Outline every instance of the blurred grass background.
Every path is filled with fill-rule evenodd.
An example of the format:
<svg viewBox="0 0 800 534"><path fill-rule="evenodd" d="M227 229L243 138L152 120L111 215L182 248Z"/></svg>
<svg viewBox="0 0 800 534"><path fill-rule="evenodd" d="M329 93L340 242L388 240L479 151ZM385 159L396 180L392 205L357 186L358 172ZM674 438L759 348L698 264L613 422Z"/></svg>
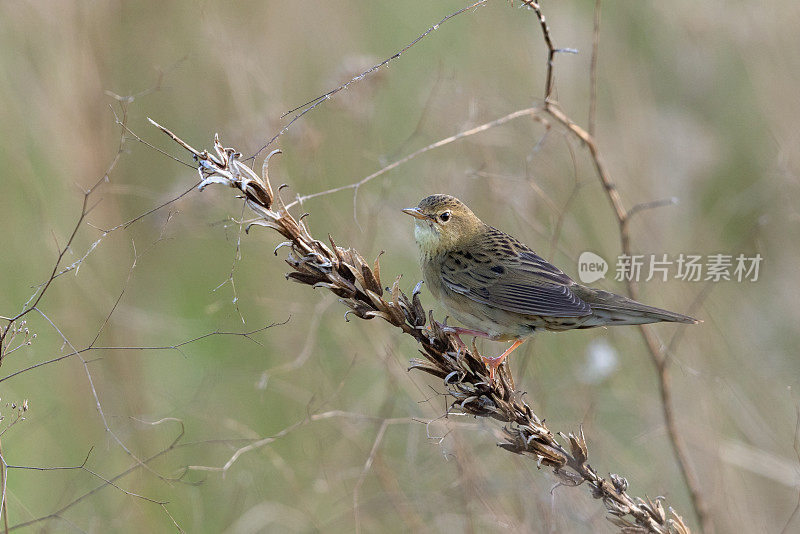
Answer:
<svg viewBox="0 0 800 534"><path fill-rule="evenodd" d="M434 380L404 371L417 349L381 322L342 321L343 310L331 296L284 282L285 265L271 254L277 236L257 230L242 239L234 289L226 282L234 262L241 205L224 189L195 192L131 226L108 234L75 273L57 279L40 306L77 348L88 346L124 287L125 293L98 341L99 346L169 346L216 330L240 332L290 320L253 336L212 336L174 350L96 350L85 355L110 426L131 451L143 459L167 447L179 432L178 423L143 424L169 417L183 421L186 444L118 481L121 488L162 502L187 532L352 531L355 527L353 491L359 484L358 518L363 531L612 532L601 505L582 491L559 487L533 463L496 449L496 424L456 418L424 424L445 412ZM762 253L764 263L756 283L642 283L642 301L684 312L705 287L709 293L695 313L705 324L687 330L673 358L674 407L719 532L779 532L787 523L797 502L800 468L793 446L797 419L800 230L798 164L800 5L786 0L767 3L617 1L603 4L598 79L597 138L626 206L676 196L679 204L638 215L631 229L634 250L646 254ZM17 2L0 4L0 168L4 169L0 202L1 315L15 314L48 272L80 211L81 191L101 177L118 147L117 102L107 94L139 95L127 108L130 129L171 153L187 158L145 122L150 115L198 148L209 148L215 131L225 143L251 155L282 126L279 116L392 54L465 1L301 2ZM348 184L429 143L533 104L543 93L545 50L534 14L499 0L447 22L388 67L341 93L294 125L278 142L285 154L272 161L272 182L291 184L292 196ZM619 251L616 222L584 150L558 133L528 119L519 120L428 153L361 188L354 211L351 191L307 201L312 232L381 257L385 281L401 273L407 290L419 279L411 223L398 212L434 191L461 197L486 221L516 235L576 277L578 254L591 249L613 263ZM635 327L539 336L510 360L520 386L553 430L585 429L593 467L627 476L634 494L663 495L692 525L695 521L665 433L651 361ZM10 415L6 402L30 401L25 420L1 434L3 455L10 465L78 466L93 446L87 467L109 479L133 463L103 427L81 360L73 357L0 382L1 414ZM114 227L181 193L197 181L197 174L135 141L130 141L74 245L65 263L79 259L105 228ZM557 96L569 116L586 125L594 1L544 3L556 46L580 50L556 57ZM31 531L141 532L176 529L161 507L107 487ZM51 514L102 482L85 471L32 471L10 470L7 497L10 525ZM71 350L41 316L30 314L28 325L37 340L6 358L0 377ZM271 436L313 414L332 410L363 414L308 423L242 457L225 473L185 470L188 465L222 466L243 442L211 441ZM611 351L617 365L600 379L587 372L599 345ZM409 419L387 427L369 470L364 468L384 417ZM679 327L655 326L665 344ZM550 246L562 211L563 223L555 251ZM601 288L624 291L609 275ZM135 253L142 254L125 286Z"/></svg>

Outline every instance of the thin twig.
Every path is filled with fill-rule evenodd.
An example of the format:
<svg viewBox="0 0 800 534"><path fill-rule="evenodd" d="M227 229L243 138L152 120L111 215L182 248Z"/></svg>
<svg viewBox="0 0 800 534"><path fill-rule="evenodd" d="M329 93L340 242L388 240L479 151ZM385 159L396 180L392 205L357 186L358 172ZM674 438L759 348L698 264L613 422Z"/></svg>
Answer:
<svg viewBox="0 0 800 534"><path fill-rule="evenodd" d="M377 433L368 457L365 462L358 479L353 489L353 507L355 530L357 534L361 532L359 513L359 491L370 469L388 427L388 420L384 420L381 425Z"/></svg>
<svg viewBox="0 0 800 534"><path fill-rule="evenodd" d="M136 420L153 426L168 422L180 422L180 429L177 435L168 446L143 459L141 463L148 465L174 451L181 449L206 445L222 445L229 446L244 443L252 444L263 440L263 438L234 438L210 439L187 442L181 442L185 434L182 421L174 418L165 418L154 422ZM8 530L11 531L27 527L56 518L61 518L63 513L82 502L108 486L118 487L118 481L140 469L143 465L135 463L129 467L111 478L102 478L102 483L80 495L57 510L49 514L11 526ZM313 421L325 420L339 417L367 421L383 421L383 419L359 413L336 410L328 412L313 414L278 433L283 437L292 431ZM166 508L166 503L162 503L161 508L177 528L182 531ZM391 425L395 421L400 422L400 419L389 419ZM184 474L190 469L184 469ZM49 468L40 468L47 471ZM65 469L73 469L72 466Z"/></svg>
<svg viewBox="0 0 800 534"><path fill-rule="evenodd" d="M32 466L6 465L7 469L14 469L40 471L53 471L76 470L81 470L87 472L92 476L103 481L126 495L156 504L163 505L168 501L157 500L126 490L115 483L90 469L86 465L92 450L91 448L83 462L79 465L71 466L56 466L52 467Z"/></svg>
<svg viewBox="0 0 800 534"><path fill-rule="evenodd" d="M284 113L281 118L297 111L302 110L294 116L288 124L281 129L264 145L255 152L248 160L253 160L281 136L297 121L305 115L318 107L337 93L347 88L354 83L362 80L399 57L449 20L463 13L474 9L488 2L490 0L478 0L470 5L449 14L433 25L397 52L384 60L356 76L344 84Z"/></svg>
<svg viewBox="0 0 800 534"><path fill-rule="evenodd" d="M597 67L599 59L599 50L602 4L602 0L595 0L592 47L592 51L590 65L590 74L589 87L590 91L589 104L588 132L591 136L595 136L596 128L597 88Z"/></svg>
<svg viewBox="0 0 800 534"><path fill-rule="evenodd" d="M150 468L135 454L128 447L109 426L107 419L100 400L99 395L95 386L93 377L89 369L88 363L75 348L69 339L64 335L62 331L44 312L37 308L33 309L46 320L58 334L66 345L78 356L82 363L93 398L95 402L95 406L106 431L125 452L125 453L160 479L166 481L166 478L161 475Z"/></svg>
<svg viewBox="0 0 800 534"><path fill-rule="evenodd" d="M119 97L121 116L112 108L116 123L120 126L120 137L116 152L105 171L88 189L84 190L80 213L63 247L57 246L58 252L48 278L43 282L35 286L34 292L16 315L0 317L0 320L8 321L5 327L0 326L0 367L8 353L3 350L5 339L13 328L13 324L32 312L39 304L56 278L72 270L77 270L82 263L106 235L121 227L125 227L175 200L173 199L154 209L124 224L108 230L88 248L87 252L78 260L66 267L62 268L62 263L67 252L71 250L72 245L81 227L92 210L98 205L99 201L90 204L90 198L102 184L109 181L111 173L116 167L125 149L125 131L132 134L141 142L148 144L128 129L127 124L127 104L131 102L134 97ZM160 86L160 80L149 92L156 91Z"/></svg>
<svg viewBox="0 0 800 534"><path fill-rule="evenodd" d="M332 410L327 412L310 415L304 419L296 422L288 427L273 435L255 440L242 447L237 449L224 465L220 466L191 465L187 466L187 470L217 472L226 473L242 455L261 448L274 442L282 438L301 427L317 421L335 418L352 418L362 420L380 420L384 423L388 420L388 424L407 423L412 421L408 418L382 419L355 412L350 412L339 410Z"/></svg>
<svg viewBox="0 0 800 534"><path fill-rule="evenodd" d="M548 63L544 101L544 109L573 135L583 142L588 149L599 179L617 217L622 254L631 255L631 248L628 223L632 214L639 210L626 211L622 203L620 195L603 162L595 139L592 134L581 127L568 117L557 102L551 99L553 72L553 58L558 49L554 47L549 29L538 3L530 0L522 1L534 10L539 21L544 41L548 51ZM678 430L672 406L672 397L670 383L669 362L652 332L646 325L639 325L640 329L652 361L656 369L663 415L670 440L680 470L691 499L694 511L702 532L706 534L713 534L714 529L697 475L691 466L685 444ZM627 291L630 298L637 299L638 293L634 280L627 280ZM599 33L599 17L595 27Z"/></svg>
<svg viewBox="0 0 800 534"><path fill-rule="evenodd" d="M800 406L796 406L796 417L795 430L793 442L793 448L795 452L796 459L800 462ZM789 532L789 528L797 516L800 512L800 495L798 495L798 501L780 533L784 534Z"/></svg>
<svg viewBox="0 0 800 534"><path fill-rule="evenodd" d="M0 513L3 518L4 532L7 534L9 530L7 514L6 491L7 485L7 474L8 466L2 452L2 447L0 444Z"/></svg>
<svg viewBox="0 0 800 534"><path fill-rule="evenodd" d="M353 217L357 222L356 207L356 201L359 188L374 179L429 151L449 144L459 140L505 124L518 118L527 116L547 125L546 119L537 114L540 108L532 107L515 111L501 117L439 140L415 151L387 165L356 182L322 191L298 197L286 205L288 209L313 198L353 189Z"/></svg>
<svg viewBox="0 0 800 534"><path fill-rule="evenodd" d="M188 345L212 336L241 336L255 342L251 336L264 330L277 326L286 324L290 319L288 318L281 322L272 323L256 329L244 332L232 332L215 330L172 345L148 346L87 346L82 348L54 358L37 363L9 374L0 379L0 383L37 368L62 361L71 357L80 355L86 352L93 351L121 350L132 351L161 350L175 350L181 352L181 347Z"/></svg>
<svg viewBox="0 0 800 534"><path fill-rule="evenodd" d="M89 385L105 428L128 454L137 461L137 466L149 468L135 456L109 427L88 364L95 360L86 361L81 355L85 351L101 349L94 345L117 307L127 286L127 282L90 344L79 351L43 309L44 298L58 277L72 271L77 272L81 265L107 235L120 228L124 228L175 200L171 200L126 223L104 231L100 237L92 243L83 255L69 265L64 265L65 259L72 249L83 224L91 226L86 219L100 202L94 198L97 191L102 184L110 181L110 177L125 151L126 132L132 134L138 141L148 144L127 128L128 105L138 97L160 90L163 77L162 72L156 84L145 91L126 97L108 93L119 102L119 113L111 106L116 123L120 128L119 140L114 156L102 175L87 189L82 191L83 196L79 215L62 247L55 237L57 254L46 280L34 287L34 292L22 306L20 313L0 316L7 324L0 327L0 364L21 346L29 345L37 334L29 335L25 317L35 311L56 331L70 351L67 355L34 365L6 376L1 381L41 366L75 355L81 359L85 369ZM166 502L158 500L123 489L114 482L87 467L88 456L80 466L52 467L8 465L0 449L0 474L2 490L0 511L5 533L19 526L8 527L6 490L8 469L48 471L80 469L103 481L102 487L111 486L126 495L159 505L180 531L179 526L166 508ZM5 350L6 346L13 342L15 335L25 333L23 344L10 350ZM0 436L24 418L19 414L0 432ZM63 519L58 511L49 517ZM131 266L128 276L129 281L134 266ZM134 252L135 260L141 257ZM25 401L23 410L28 409ZM159 240L163 239L163 230Z"/></svg>
<svg viewBox="0 0 800 534"><path fill-rule="evenodd" d="M225 442L229 444L230 440L205 440L207 441L196 442L178 443L175 441L169 446L144 459L140 462L136 462L132 466L113 477L108 479L103 478L103 482L99 485L77 497L52 513L42 516L12 526L7 530L11 531L27 527L56 518L60 518L63 513L105 488L111 486L117 487L116 485L117 481L138 470L143 464L146 465L176 449L194 445L218 442ZM161 507L166 513L166 509L162 503ZM167 511L167 515L172 519L171 515Z"/></svg>

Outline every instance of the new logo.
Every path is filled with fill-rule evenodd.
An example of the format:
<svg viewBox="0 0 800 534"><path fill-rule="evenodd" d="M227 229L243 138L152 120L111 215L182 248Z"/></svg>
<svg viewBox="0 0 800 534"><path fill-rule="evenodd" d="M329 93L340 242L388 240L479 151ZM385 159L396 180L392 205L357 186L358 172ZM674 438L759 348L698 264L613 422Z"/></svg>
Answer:
<svg viewBox="0 0 800 534"><path fill-rule="evenodd" d="M578 276L581 282L588 284L604 278L608 270L608 264L602 257L590 251L586 251L580 254L578 261Z"/></svg>

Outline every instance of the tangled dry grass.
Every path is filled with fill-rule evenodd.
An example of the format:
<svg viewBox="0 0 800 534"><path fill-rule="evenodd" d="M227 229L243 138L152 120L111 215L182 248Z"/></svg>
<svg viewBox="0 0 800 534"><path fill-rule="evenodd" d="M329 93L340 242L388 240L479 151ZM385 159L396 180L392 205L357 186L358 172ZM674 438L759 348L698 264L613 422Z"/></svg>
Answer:
<svg viewBox="0 0 800 534"><path fill-rule="evenodd" d="M561 484L569 486L586 485L593 497L602 501L612 522L626 533L688 534L690 530L674 510L667 511L661 497L653 499L629 495L627 479L615 473L603 478L588 462L588 448L582 428L575 433L552 432L515 387L510 371L504 365L494 381L489 380L488 371L474 346L472 350L460 349L454 335L446 332L420 304L418 284L410 297L401 290L398 276L390 288L384 288L378 258L371 266L355 249L339 247L331 237L328 244L313 237L304 219L307 213L295 219L269 181L268 166L271 157L280 151L274 151L265 158L261 177L241 160L241 154L232 148L225 148L215 136L214 153L196 150L169 130L150 121L194 156L201 177L200 190L211 184L225 185L240 190L247 206L258 215L247 222L246 230L255 225L273 229L286 240L277 246L274 253L286 246L289 250L286 261L292 269L286 277L302 284L330 290L352 311L347 313L366 320L379 317L411 336L419 343L421 358L412 359L410 368L439 377L451 399L448 412L491 418L504 423L505 440L498 444L502 449L534 459L539 467L550 468Z"/></svg>

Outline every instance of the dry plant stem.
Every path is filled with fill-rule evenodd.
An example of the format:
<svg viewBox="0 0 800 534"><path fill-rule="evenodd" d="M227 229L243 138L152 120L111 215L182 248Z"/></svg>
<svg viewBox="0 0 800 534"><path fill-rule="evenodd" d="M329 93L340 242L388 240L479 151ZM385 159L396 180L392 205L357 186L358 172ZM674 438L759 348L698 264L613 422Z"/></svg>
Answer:
<svg viewBox="0 0 800 534"><path fill-rule="evenodd" d="M224 148L215 136L214 153L196 150L165 128L153 123L194 156L198 163L202 189L210 184L226 185L240 191L249 207L259 216L247 226L260 225L276 231L285 239L275 250L285 247L289 250L286 260L291 269L286 278L306 285L331 291L351 310L346 313L367 320L379 317L414 338L419 344L422 357L412 360L410 367L438 377L452 399L447 412L492 418L505 423L503 440L499 445L502 449L536 459L537 466L551 468L561 484L571 486L585 485L594 497L603 501L611 521L623 532L688 533L688 529L675 511L666 512L661 498L650 500L628 495L628 482L619 475L601 476L589 465L587 445L582 431L558 435L566 444L561 443L515 389L510 371L504 366L494 381L489 380L489 372L475 348L469 351L459 347L455 336L446 332L420 304L419 283L409 298L400 288L398 276L390 288L384 289L378 260L369 265L357 251L337 246L329 236L329 245L313 237L302 217L295 219L279 196L273 190L268 177L268 161L275 151L265 158L261 177L241 161L241 154L230 148Z"/></svg>
<svg viewBox="0 0 800 534"><path fill-rule="evenodd" d="M178 423L179 430L176 436L170 444L164 448L143 459L143 464L150 464L176 450L199 446L216 445L223 445L228 448L244 442L250 444L263 441L270 438L250 438L212 439L184 442L185 430L183 422L179 419L167 417L153 422L138 420L138 422L152 426L156 426L170 422ZM8 530L12 531L27 527L53 519L59 519L66 520L63 514L72 508L88 499L106 487L114 487L129 495L142 497L124 490L118 485L119 481L141 468L140 463L135 463L126 469L112 477L106 478L99 475L91 474L101 479L102 483L76 497L52 513L13 525ZM297 429L316 421L337 418L368 420L380 419L358 413L334 410L327 412L308 415L305 419L298 421L271 437L276 439L284 436ZM86 470L81 464L77 466L46 468L19 466L8 466L6 468L43 470L47 471L54 470L75 469ZM145 498L145 500L157 503L180 532L184 532L167 509L165 503ZM185 475L195 467L189 466L181 471L180 475L170 479L174 482L181 482ZM201 467L204 471L210 469Z"/></svg>
<svg viewBox="0 0 800 534"><path fill-rule="evenodd" d="M544 102L544 108L555 120L586 145L589 151L597 174L615 213L618 224L622 254L631 255L631 249L628 225L632 215L643 210L636 207L627 212L623 205L618 191L602 161L594 136L570 119L552 98L553 86L553 59L558 50L554 47L548 26L538 3L531 0L524 0L522 2L532 8L538 18L548 53ZM714 529L697 475L691 467L686 446L678 430L673 411L668 360L648 326L641 325L640 329L657 373L663 415L672 446L683 478L688 490L701 531L707 534L713 534ZM600 0L597 1L595 8L595 20L591 80L591 99L596 100L595 90L597 51L599 35L600 7ZM630 279L627 283L628 296L637 300L638 292L634 282ZM594 131L595 104L593 101L590 105L590 130Z"/></svg>
<svg viewBox="0 0 800 534"><path fill-rule="evenodd" d="M599 41L602 6L602 0L596 0L594 10L593 42L590 66L590 96L589 109L588 132L591 136L595 135L597 97L597 67L599 55Z"/></svg>
<svg viewBox="0 0 800 534"><path fill-rule="evenodd" d="M70 251L83 224L88 224L87 217L100 200L89 200L101 185L108 181L124 150L127 115L127 105L134 97L120 100L120 114L114 113L117 122L121 127L119 143L112 161L103 173L92 186L83 191L83 198L80 213L63 246L54 238L56 242L57 254L47 279L43 282L35 286L33 293L23 305L21 311L15 315L4 316L0 318L8 323L4 326L0 326L0 364L11 354L22 346L30 345L36 334L29 338L28 329L24 327L25 339L18 347L9 348L16 335L23 331L22 327L26 321L25 317L35 311L58 334L65 345L71 349L69 356L76 356L81 359L94 400L105 429L121 447L125 452L137 461L138 466L150 469L146 464L142 463L109 427L89 366L90 361L85 360L64 335L62 331L41 308L44 303L44 296L60 276L73 271L77 272L83 262L100 243L113 229L104 232L88 249L84 254L70 264L65 266L66 253ZM9 469L26 470L62 470L71 468L46 468L31 466L10 466L0 450L0 485L3 489L0 493L0 513L3 517L3 524L6 532L17 527L8 528L8 517L7 490ZM124 490L88 468L84 465L73 468L83 470L129 496L136 497L160 506L174 523L174 519L167 510L165 503ZM87 349L92 350L97 339L116 308L124 289ZM40 366L62 359L62 357L31 366L2 378L0 382L13 376ZM0 437L18 422L25 418L17 417L0 431Z"/></svg>
<svg viewBox="0 0 800 534"><path fill-rule="evenodd" d="M22 311L10 317L0 315L0 319L8 323L4 326L0 326L0 367L7 354L3 349L5 341L15 322L23 318L37 307L55 279L67 272L78 268L80 264L94 248L94 246L80 259L69 266L61 268L65 255L70 249L82 225L89 214L99 202L90 203L90 198L97 188L109 180L110 175L115 168L123 153L125 142L125 136L121 134L116 153L111 162L104 172L91 187L84 191L80 214L64 246L59 248L57 255L48 279L36 287L35 291L24 305ZM114 112L117 124L121 126L123 133L127 128L126 124L127 118L127 108L121 102L121 118ZM95 244L99 243L99 239Z"/></svg>
<svg viewBox="0 0 800 534"><path fill-rule="evenodd" d="M415 151L385 166L357 182L302 196L298 196L295 200L287 204L285 208L289 209L310 199L352 189L354 193L354 220L357 220L355 202L359 188L376 178L431 150L444 146L459 140L499 126L519 118L528 116L549 128L549 123L538 114L540 108L532 107L515 111L501 117L439 140Z"/></svg>
<svg viewBox="0 0 800 534"><path fill-rule="evenodd" d="M3 518L4 532L7 534L9 530L7 514L6 495L6 476L8 467L2 454L2 448L0 445L0 501L2 501L0 507L0 515L1 513Z"/></svg>
<svg viewBox="0 0 800 534"><path fill-rule="evenodd" d="M373 73L399 57L448 21L457 16L486 4L490 0L479 0L467 6L449 14L433 25L401 49L379 63L374 65L342 85L328 92L284 113L281 119L292 113L299 111L286 126L281 129L264 145L255 152L248 160L253 160L288 130L296 122L306 114L312 111L339 92L348 88L353 84L366 78Z"/></svg>
<svg viewBox="0 0 800 534"><path fill-rule="evenodd" d="M4 318L7 322L6 327L0 327L0 366L2 365L5 354L3 350L3 343L14 322L22 318L34 310L55 279L58 275L58 270L63 260L64 256L69 249L77 234L85 218L94 206L89 204L89 198L92 192L103 180L101 179L89 190L85 193L80 215L64 247L59 250L50 275L46 281L39 287L21 312L9 318ZM115 164L117 160L115 157Z"/></svg>
<svg viewBox="0 0 800 534"><path fill-rule="evenodd" d="M179 421L180 425L180 432L170 445L145 459L141 462L137 462L127 469L110 478L106 478L89 471L92 475L103 480L101 484L86 492L57 510L47 515L13 525L7 530L12 531L30 526L56 518L67 520L62 516L67 510L84 501L104 488L109 486L119 489L125 493L158 504L180 532L184 532L166 508L166 503L150 499L123 490L115 483L140 468L142 464L146 465L176 449L199 444L212 443L213 441L208 441L180 443L184 435L183 423ZM65 469L81 469L86 470L84 465L71 467ZM66 468L54 468L59 471ZM175 481L181 480L178 477ZM151 424L159 424L160 422Z"/></svg>
<svg viewBox="0 0 800 534"><path fill-rule="evenodd" d="M88 473L93 477L101 480L107 485L113 487L126 495L140 499L144 501L160 505L166 505L169 501L162 501L154 499L126 490L118 485L113 481L106 478L87 467L87 464L93 448L92 447L80 465L68 466L47 467L33 466L5 465L7 469L16 469L38 471L55 471L78 470L84 471Z"/></svg>

